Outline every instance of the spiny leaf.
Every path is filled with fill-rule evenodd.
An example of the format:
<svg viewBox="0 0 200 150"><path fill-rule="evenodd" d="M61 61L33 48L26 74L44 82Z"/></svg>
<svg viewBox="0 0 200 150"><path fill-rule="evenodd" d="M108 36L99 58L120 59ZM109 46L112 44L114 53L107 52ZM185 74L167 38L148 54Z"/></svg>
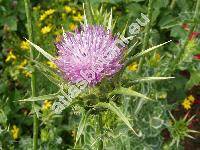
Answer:
<svg viewBox="0 0 200 150"><path fill-rule="evenodd" d="M175 77L140 77L142 78L138 78L133 81L134 82L138 82L149 81L162 80L172 79Z"/></svg>
<svg viewBox="0 0 200 150"><path fill-rule="evenodd" d="M112 10L111 8L110 16L108 22L107 30L112 30Z"/></svg>
<svg viewBox="0 0 200 150"><path fill-rule="evenodd" d="M185 88L188 89L192 88L194 86L199 84L200 82L200 75L199 71L192 71L190 72L191 76L190 74L190 79L187 83Z"/></svg>
<svg viewBox="0 0 200 150"><path fill-rule="evenodd" d="M62 78L53 71L48 67L44 65L44 64L39 62L35 60L32 61L35 63L36 68L42 72L49 80L58 86L62 83L64 82Z"/></svg>
<svg viewBox="0 0 200 150"><path fill-rule="evenodd" d="M127 22L120 36L121 37L123 37L125 34L127 29L128 23L129 22Z"/></svg>
<svg viewBox="0 0 200 150"><path fill-rule="evenodd" d="M160 44L150 48L139 53L133 56L133 58L137 58L142 56L160 47L172 41L171 39L170 41Z"/></svg>
<svg viewBox="0 0 200 150"><path fill-rule="evenodd" d="M133 56L128 60L127 61L125 65L126 66L130 65L134 60L142 56L143 56L148 53L166 44L172 41L171 39L170 41L160 44L156 46L152 47L137 54Z"/></svg>
<svg viewBox="0 0 200 150"><path fill-rule="evenodd" d="M126 57L130 56L130 54L131 54L133 49L137 44L139 42L135 42L127 51Z"/></svg>
<svg viewBox="0 0 200 150"><path fill-rule="evenodd" d="M139 138L141 135L141 133L136 133L136 132L132 127L132 126L128 120L118 107L112 102L108 103L99 103L95 106L100 107L107 108L108 109L115 113L127 126L132 130L134 134L136 134Z"/></svg>
<svg viewBox="0 0 200 150"><path fill-rule="evenodd" d="M200 133L199 131L188 129L188 132L191 133Z"/></svg>
<svg viewBox="0 0 200 150"><path fill-rule="evenodd" d="M35 97L31 97L26 99L20 100L17 101L24 102L28 102L39 101L48 100L46 99L50 100L55 99L58 97L58 93L60 92L57 93L46 95Z"/></svg>
<svg viewBox="0 0 200 150"><path fill-rule="evenodd" d="M129 88L120 87L119 89L116 89L112 91L109 95L110 96L117 94L120 94L125 95L138 97L149 100L153 100L152 99L147 97L144 95L133 90Z"/></svg>
<svg viewBox="0 0 200 150"><path fill-rule="evenodd" d="M48 53L43 49L30 41L26 39L36 50L44 55L47 59L51 61L55 60L55 58L51 55Z"/></svg>
<svg viewBox="0 0 200 150"><path fill-rule="evenodd" d="M78 131L77 132L75 145L76 145L79 139L82 134L86 124L87 119L90 113L90 111L86 112L85 114L85 111L82 115L82 116L81 120L79 124Z"/></svg>

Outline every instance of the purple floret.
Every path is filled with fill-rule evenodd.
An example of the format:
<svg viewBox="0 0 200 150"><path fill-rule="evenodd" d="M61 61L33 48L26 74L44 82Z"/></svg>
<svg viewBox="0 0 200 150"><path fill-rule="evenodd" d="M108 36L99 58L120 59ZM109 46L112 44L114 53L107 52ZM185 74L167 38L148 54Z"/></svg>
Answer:
<svg viewBox="0 0 200 150"><path fill-rule="evenodd" d="M122 66L121 61L122 56L123 52L123 49L117 46L117 38L113 36L109 30L105 30L103 26L88 26L86 27L82 27L79 32L77 29L74 33L64 33L61 41L55 44L58 50L58 57L55 61L55 65L56 64L63 74L64 78L68 80L73 83L76 83L80 81L87 81L89 85L95 85L100 82L103 78L107 76L111 76L120 70Z"/></svg>

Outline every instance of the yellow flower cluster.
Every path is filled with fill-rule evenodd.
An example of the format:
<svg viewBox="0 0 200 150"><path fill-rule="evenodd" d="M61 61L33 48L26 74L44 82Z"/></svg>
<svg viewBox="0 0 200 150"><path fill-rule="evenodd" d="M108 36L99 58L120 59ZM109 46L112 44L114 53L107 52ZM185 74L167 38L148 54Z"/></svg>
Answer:
<svg viewBox="0 0 200 150"><path fill-rule="evenodd" d="M33 7L34 12L35 11L39 11L41 7L40 5Z"/></svg>
<svg viewBox="0 0 200 150"><path fill-rule="evenodd" d="M47 100L45 100L42 107L42 110L46 110L50 108L52 106L52 102Z"/></svg>
<svg viewBox="0 0 200 150"><path fill-rule="evenodd" d="M31 77L32 76L31 72L30 72L27 70L25 70L25 67L28 63L27 59L24 59L17 67L17 69L21 70L22 72L25 76L26 77Z"/></svg>
<svg viewBox="0 0 200 150"><path fill-rule="evenodd" d="M77 26L73 23L70 23L69 25L69 29L73 31L74 30L75 30Z"/></svg>
<svg viewBox="0 0 200 150"><path fill-rule="evenodd" d="M155 59L158 61L160 61L161 57L159 53L156 53L155 55Z"/></svg>
<svg viewBox="0 0 200 150"><path fill-rule="evenodd" d="M16 56L14 55L12 51L11 50L7 56L6 60L5 61L7 62L11 60L16 60Z"/></svg>
<svg viewBox="0 0 200 150"><path fill-rule="evenodd" d="M77 16L74 16L72 17L74 21L81 22L83 19L83 17L79 12Z"/></svg>
<svg viewBox="0 0 200 150"><path fill-rule="evenodd" d="M65 6L64 9L67 13L70 13L72 10L73 9L69 6Z"/></svg>
<svg viewBox="0 0 200 150"><path fill-rule="evenodd" d="M49 61L45 62L48 64L50 68L56 69L57 67L53 62Z"/></svg>
<svg viewBox="0 0 200 150"><path fill-rule="evenodd" d="M132 63L132 64L128 66L128 70L132 71L136 71L138 68L138 64L135 62Z"/></svg>
<svg viewBox="0 0 200 150"><path fill-rule="evenodd" d="M20 131L18 127L15 125L13 125L13 127L11 131L13 139L15 140L19 138L19 131Z"/></svg>
<svg viewBox="0 0 200 150"><path fill-rule="evenodd" d="M24 50L28 50L29 48L29 43L26 41L22 41L20 45L20 48Z"/></svg>
<svg viewBox="0 0 200 150"><path fill-rule="evenodd" d="M50 24L46 26L41 29L41 33L43 34L47 34L47 33L51 32L52 28L52 24L51 26Z"/></svg>
<svg viewBox="0 0 200 150"><path fill-rule="evenodd" d="M76 14L77 11L76 8L70 7L71 6L66 6L65 5L64 10L67 14L72 13L72 14Z"/></svg>
<svg viewBox="0 0 200 150"><path fill-rule="evenodd" d="M39 20L42 21L48 16L52 15L55 11L55 9L50 9L46 11L41 15Z"/></svg>
<svg viewBox="0 0 200 150"><path fill-rule="evenodd" d="M22 73L27 77L31 77L32 76L31 72L30 72L26 70L25 69Z"/></svg>
<svg viewBox="0 0 200 150"><path fill-rule="evenodd" d="M191 107L193 104L195 100L195 98L191 95L187 97L187 99L186 97L182 103L182 105L186 110L191 109Z"/></svg>
<svg viewBox="0 0 200 150"><path fill-rule="evenodd" d="M20 69L24 69L24 67L25 67L27 63L27 59L24 59L17 68Z"/></svg>

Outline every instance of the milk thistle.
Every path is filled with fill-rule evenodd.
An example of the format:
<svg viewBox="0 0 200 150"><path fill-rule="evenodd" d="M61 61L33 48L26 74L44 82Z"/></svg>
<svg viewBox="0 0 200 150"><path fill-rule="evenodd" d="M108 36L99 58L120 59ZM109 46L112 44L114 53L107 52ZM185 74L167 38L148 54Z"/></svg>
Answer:
<svg viewBox="0 0 200 150"><path fill-rule="evenodd" d="M65 79L66 79L74 83L85 80L91 85L95 85L101 81L105 76L111 76L118 72L122 66L121 60L123 55L123 48L118 47L117 43L117 37L114 37L110 31L101 26L82 26L81 30L76 30L74 34L70 33L64 33L61 41L55 44L58 50L58 57L55 61L55 63L62 72Z"/></svg>

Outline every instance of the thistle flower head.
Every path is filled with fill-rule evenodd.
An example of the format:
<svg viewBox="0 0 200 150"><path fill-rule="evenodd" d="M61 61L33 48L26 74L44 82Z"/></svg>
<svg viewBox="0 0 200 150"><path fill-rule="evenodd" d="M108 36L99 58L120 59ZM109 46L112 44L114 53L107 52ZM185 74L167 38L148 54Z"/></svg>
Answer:
<svg viewBox="0 0 200 150"><path fill-rule="evenodd" d="M63 74L64 78L74 83L81 81L87 81L89 85L94 85L98 83L106 76L111 76L117 72L122 67L121 60L123 52L122 48L118 47L117 42L118 41L117 37L114 37L110 31L105 29L101 26L82 26L80 30L75 30L75 33L63 33L63 36L60 42L58 42L55 44L58 50L58 57L55 61L55 65L56 64Z"/></svg>

